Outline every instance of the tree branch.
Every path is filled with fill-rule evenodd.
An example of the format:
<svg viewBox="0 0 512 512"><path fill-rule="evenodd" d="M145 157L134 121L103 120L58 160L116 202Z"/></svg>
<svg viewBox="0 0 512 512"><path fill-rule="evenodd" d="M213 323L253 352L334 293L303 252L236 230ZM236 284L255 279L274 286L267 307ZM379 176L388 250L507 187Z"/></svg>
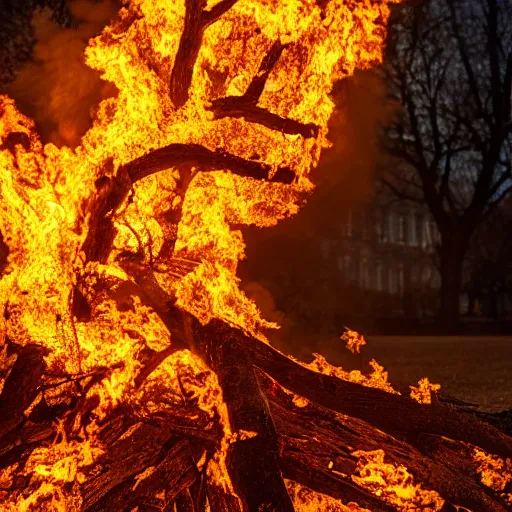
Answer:
<svg viewBox="0 0 512 512"><path fill-rule="evenodd" d="M230 96L214 100L210 108L218 119L226 117L243 118L249 122L260 124L268 128L290 134L301 134L304 138L317 137L320 128L313 123L305 124L289 118L284 118L265 109L257 106L260 97L270 74L280 57L283 51L287 46L276 40L261 62L259 69L243 96Z"/></svg>
<svg viewBox="0 0 512 512"><path fill-rule="evenodd" d="M176 107L181 107L188 101L188 92L191 84L194 66L201 47L203 35L206 28L220 17L235 4L237 0L223 0L217 4L209 11L203 10L206 5L206 0L185 0L185 21L183 30L170 78L170 97Z"/></svg>
<svg viewBox="0 0 512 512"><path fill-rule="evenodd" d="M270 165L256 161L248 160L226 152L222 150L212 151L198 144L187 144L175 143L153 151L121 167L119 171L126 174L133 183L145 177L168 168L184 165L201 167L201 170L228 170L238 175L256 179L289 184L294 180L294 172L288 167L279 167L274 175L271 175L273 170Z"/></svg>
<svg viewBox="0 0 512 512"><path fill-rule="evenodd" d="M249 104L241 97L227 97L213 101L210 109L214 112L215 118L219 119L225 117L242 118L249 122L260 124L268 128L288 134L299 134L306 138L316 137L319 131L319 127L313 123L309 123L305 124L289 118L284 118L258 106Z"/></svg>

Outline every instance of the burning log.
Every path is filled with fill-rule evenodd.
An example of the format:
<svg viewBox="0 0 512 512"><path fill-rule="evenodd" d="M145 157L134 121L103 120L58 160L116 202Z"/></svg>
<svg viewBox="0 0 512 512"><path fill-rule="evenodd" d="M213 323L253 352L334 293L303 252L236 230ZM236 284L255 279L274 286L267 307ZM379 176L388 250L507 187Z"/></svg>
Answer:
<svg viewBox="0 0 512 512"><path fill-rule="evenodd" d="M86 61L117 87L119 96L100 103L94 124L75 151L41 144L33 122L18 112L12 100L0 96L0 301L3 312L0 351L0 507L5 510L246 512L308 510L451 510L462 506L477 511L505 511L510 503L512 441L501 420L441 403L423 404L390 392L351 382L331 368L308 367L270 347L264 334L271 325L237 286L236 268L245 251L240 225L269 226L295 213L312 186L307 176L328 143L326 126L334 106L327 96L335 80L380 60L390 2L308 1L283 3L187 0L181 3L142 0L125 3L118 20L88 45Z"/></svg>

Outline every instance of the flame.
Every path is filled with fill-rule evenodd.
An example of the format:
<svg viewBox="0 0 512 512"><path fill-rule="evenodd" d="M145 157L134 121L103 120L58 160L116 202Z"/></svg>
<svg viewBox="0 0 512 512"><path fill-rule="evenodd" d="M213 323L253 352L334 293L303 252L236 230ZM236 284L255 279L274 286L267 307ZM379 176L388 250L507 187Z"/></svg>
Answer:
<svg viewBox="0 0 512 512"><path fill-rule="evenodd" d="M322 354L314 353L314 360L310 363L304 363L297 361L298 363L311 370L321 373L366 386L381 389L390 393L399 394L388 381L388 374L380 364L373 359L369 363L373 370L371 374L365 375L358 370L347 371L340 367L331 365Z"/></svg>
<svg viewBox="0 0 512 512"><path fill-rule="evenodd" d="M96 403L87 432L76 418L72 440L62 436L49 446L33 451L24 470L31 477L30 495L13 495L6 510L35 510L47 499L58 510L80 509L76 484L82 480L83 470L97 460L102 450L95 428L119 403L130 405L143 417L182 403L183 389L210 418L218 417L224 431L221 447L207 465L208 476L235 496L224 462L229 442L252 434L232 432L217 377L198 356L187 350L174 350L138 388L134 381L141 370L146 352L165 350L176 343L154 308L147 304L122 262L127 254L152 270L157 285L183 310L205 323L216 317L265 341L265 329L279 327L264 320L253 302L240 290L236 271L245 249L240 226L267 227L295 214L313 188L308 172L318 164L321 150L329 146L327 124L335 106L329 96L333 82L381 61L390 2L331 0L321 8L315 0L292 0L285 2L258 0L237 2L204 30L185 102L171 99L168 80L176 63L185 19L185 1L126 0L115 21L87 44L84 64L96 71L116 94L103 100L95 110L94 122L75 150L40 142L34 122L19 112L11 98L0 95L0 231L10 251L0 281L2 369L11 363L4 348L7 338L20 345L37 344L49 351L45 359L48 375L64 379L44 390L44 398L49 407L64 403L73 381L90 382L86 398ZM184 159L151 166L143 179L132 180L123 173L131 163L174 144L203 150L203 154L231 157L268 170L267 181L236 174L219 164L212 170L193 160ZM256 108L293 129L280 129L239 116L215 115L215 101L229 96L242 97L261 74L260 67L276 44L282 51L261 89ZM116 186L127 193L104 216L112 225L112 246L102 258L89 258L86 249L99 205ZM311 368L393 392L383 368L373 361L370 377L333 368L319 355ZM284 170L293 176L291 184L271 180ZM87 320L77 313L81 301L87 303ZM0 476L8 480L12 467L7 467Z"/></svg>
<svg viewBox="0 0 512 512"><path fill-rule="evenodd" d="M348 350L353 353L359 353L362 346L366 345L366 341L363 335L360 334L356 331L346 328L346 331L341 335L340 339L345 342Z"/></svg>
<svg viewBox="0 0 512 512"><path fill-rule="evenodd" d="M505 460L498 456L486 453L485 451L477 447L473 447L473 460L478 463L477 472L480 476L482 483L495 491L502 492L502 497L512 505L512 493L503 493L509 483L512 482L512 459Z"/></svg>
<svg viewBox="0 0 512 512"><path fill-rule="evenodd" d="M419 380L418 387L410 386L411 391L410 394L411 398L415 400L419 403L426 404L432 404L432 393L437 393L441 388L441 384L436 384L430 383L429 379L425 377Z"/></svg>
<svg viewBox="0 0 512 512"><path fill-rule="evenodd" d="M356 451L351 454L359 459L356 469L356 474L351 476L352 480L380 498L397 507L398 510L427 510L433 512L440 511L445 502L437 492L423 489L420 484L414 484L414 478L403 465L397 466L391 463L385 462L385 452L380 449L371 451Z"/></svg>
<svg viewBox="0 0 512 512"><path fill-rule="evenodd" d="M346 504L327 495L314 491L305 486L289 480L285 480L286 486L289 494L292 499L296 512L315 512L319 511L328 512L370 512L369 510L361 507L357 504L353 502Z"/></svg>

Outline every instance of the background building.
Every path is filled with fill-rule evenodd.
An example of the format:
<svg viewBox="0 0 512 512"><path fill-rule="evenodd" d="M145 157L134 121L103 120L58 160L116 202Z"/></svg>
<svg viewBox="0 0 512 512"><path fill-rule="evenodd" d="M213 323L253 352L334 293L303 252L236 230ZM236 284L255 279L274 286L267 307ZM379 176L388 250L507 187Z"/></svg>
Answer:
<svg viewBox="0 0 512 512"><path fill-rule="evenodd" d="M439 234L428 211L411 202L395 200L380 189L372 201L364 205L360 204L349 209L339 226L339 230L331 239L325 238L322 242L322 257L327 264L335 267L338 272L338 278L348 293L359 300L352 301L354 308L344 308L346 313L361 314L362 301L365 317L393 316L424 317L436 314L440 282L439 273L435 264L435 249L439 241Z"/></svg>

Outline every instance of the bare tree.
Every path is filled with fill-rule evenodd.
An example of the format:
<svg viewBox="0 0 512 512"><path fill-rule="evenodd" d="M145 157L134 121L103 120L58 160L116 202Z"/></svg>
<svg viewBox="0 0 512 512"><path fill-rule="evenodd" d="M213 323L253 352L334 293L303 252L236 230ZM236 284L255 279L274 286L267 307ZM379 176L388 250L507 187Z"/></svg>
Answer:
<svg viewBox="0 0 512 512"><path fill-rule="evenodd" d="M420 4L409 6L395 13L394 28L390 37L388 61L385 74L391 96L402 106L400 114L386 132L385 146L397 163L384 180L385 184L400 197L426 204L432 214L440 233L438 252L441 278L441 318L451 326L458 317L459 297L462 281L462 264L473 234L481 222L495 210L509 193L512 186L510 171L512 144L511 100L512 72L512 5L498 0L429 0Z"/></svg>

